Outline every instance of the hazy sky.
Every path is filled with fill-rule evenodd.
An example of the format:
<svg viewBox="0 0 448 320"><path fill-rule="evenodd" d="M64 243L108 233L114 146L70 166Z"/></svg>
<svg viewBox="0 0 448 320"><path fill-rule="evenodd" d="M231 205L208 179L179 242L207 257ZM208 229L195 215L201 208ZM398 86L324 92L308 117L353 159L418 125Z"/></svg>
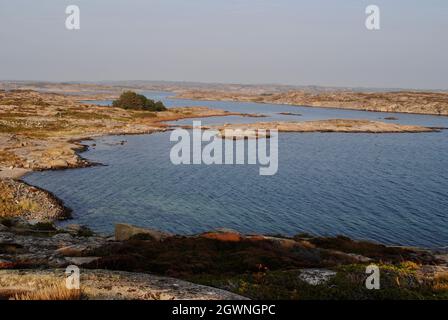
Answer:
<svg viewBox="0 0 448 320"><path fill-rule="evenodd" d="M51 80L55 81L100 80L168 80L247 83L276 83L310 85L427 88L448 89L448 0L440 0L184 0L0 0L0 80ZM65 28L65 7L71 4L79 5L81 12L81 30L71 32ZM365 9L368 4L377 4L381 10L381 31L368 31L364 24L366 18Z"/></svg>

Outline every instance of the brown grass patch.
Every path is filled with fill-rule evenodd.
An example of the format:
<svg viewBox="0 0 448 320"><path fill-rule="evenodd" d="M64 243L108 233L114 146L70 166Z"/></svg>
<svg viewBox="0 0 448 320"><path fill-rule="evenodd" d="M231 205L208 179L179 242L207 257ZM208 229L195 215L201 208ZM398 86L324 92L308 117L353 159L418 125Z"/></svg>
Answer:
<svg viewBox="0 0 448 320"><path fill-rule="evenodd" d="M0 217L11 217L20 216L28 212L37 212L42 209L40 205L36 202L30 199L25 198L16 196L14 188L9 185L4 181L0 180Z"/></svg>
<svg viewBox="0 0 448 320"><path fill-rule="evenodd" d="M13 119L8 121L4 121L0 123L0 132L7 133L14 133L31 134L47 132L51 133L57 130L65 130L70 127L70 123L64 120L48 121L43 121L24 119Z"/></svg>
<svg viewBox="0 0 448 320"><path fill-rule="evenodd" d="M133 112L129 115L134 119L141 119L152 118L156 118L157 116L158 115L154 112Z"/></svg>
<svg viewBox="0 0 448 320"><path fill-rule="evenodd" d="M433 288L435 291L443 292L444 291L448 291L448 273L444 273L446 274L437 275L434 279L434 283Z"/></svg>
<svg viewBox="0 0 448 320"><path fill-rule="evenodd" d="M11 152L6 150L0 150L0 164L8 166L8 165L15 164L21 162L21 160L18 156Z"/></svg>
<svg viewBox="0 0 448 320"><path fill-rule="evenodd" d="M69 111L64 111L60 112L55 116L58 116L64 118L70 118L86 120L98 120L109 119L112 117L109 115L96 112L83 111L79 111L67 110Z"/></svg>
<svg viewBox="0 0 448 320"><path fill-rule="evenodd" d="M28 113L20 112L3 112L1 113L0 114L0 119L5 118L3 119L18 118L23 118L29 116L29 114Z"/></svg>
<svg viewBox="0 0 448 320"><path fill-rule="evenodd" d="M13 190L5 183L0 180L0 217L2 217L17 216L21 214L22 210L21 206L15 202Z"/></svg>
<svg viewBox="0 0 448 320"><path fill-rule="evenodd" d="M77 289L67 289L64 284L54 284L47 287L42 288L32 291L25 292L19 293L14 295L13 299L16 300L81 300L82 296L82 291Z"/></svg>
<svg viewBox="0 0 448 320"><path fill-rule="evenodd" d="M20 106L37 106L46 107L50 105L40 97L3 97L5 98L0 98L0 105L9 105Z"/></svg>

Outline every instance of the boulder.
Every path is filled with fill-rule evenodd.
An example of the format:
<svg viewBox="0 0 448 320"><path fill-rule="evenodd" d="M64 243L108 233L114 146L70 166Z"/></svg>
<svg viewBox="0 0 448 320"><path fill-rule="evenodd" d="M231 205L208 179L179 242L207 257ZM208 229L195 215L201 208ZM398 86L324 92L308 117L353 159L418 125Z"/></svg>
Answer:
<svg viewBox="0 0 448 320"><path fill-rule="evenodd" d="M372 261L373 259L370 258L362 255L352 253L348 253L347 255L354 258L357 262L362 263L367 263Z"/></svg>
<svg viewBox="0 0 448 320"><path fill-rule="evenodd" d="M70 263L75 265L80 266L96 261L100 259L99 257L66 257L65 259Z"/></svg>
<svg viewBox="0 0 448 320"><path fill-rule="evenodd" d="M171 236L171 234L156 230L153 229L137 227L129 224L115 224L115 240L120 241L128 240L137 235L143 235L147 237L157 241L161 241L166 238Z"/></svg>
<svg viewBox="0 0 448 320"><path fill-rule="evenodd" d="M213 232L209 232L201 234L200 237L210 239L219 240L217 241L234 242L238 242L242 240L244 238L237 232L231 232L233 231L225 232L219 231L215 231Z"/></svg>
<svg viewBox="0 0 448 320"><path fill-rule="evenodd" d="M448 266L448 254L437 254L439 255L435 255L436 259L440 260L441 262L447 266Z"/></svg>
<svg viewBox="0 0 448 320"><path fill-rule="evenodd" d="M283 238L275 237L260 235L250 235L246 238L254 242L259 241L269 241L281 247L288 249L299 246L302 247L306 247L300 242L298 242L292 239Z"/></svg>
<svg viewBox="0 0 448 320"><path fill-rule="evenodd" d="M11 261L4 259L0 259L0 269L7 269L13 266L14 265Z"/></svg>
<svg viewBox="0 0 448 320"><path fill-rule="evenodd" d="M68 165L67 161L66 161L62 159L55 159L57 160L53 160L49 161L48 166L52 169L57 169L66 168Z"/></svg>
<svg viewBox="0 0 448 320"><path fill-rule="evenodd" d="M290 249L294 247L300 246L300 243L295 241L295 240L283 238L275 237L265 236L265 240L268 240L280 247L287 248L285 249Z"/></svg>
<svg viewBox="0 0 448 320"><path fill-rule="evenodd" d="M81 286L83 293L82 299L93 300L248 300L246 298L230 292L215 288L196 284L172 278L156 276L143 273L136 273L116 271L81 269ZM0 270L0 292L12 288L18 291L25 292L43 289L51 288L65 280L65 269L52 269L48 270ZM35 286L37 282L40 286Z"/></svg>
<svg viewBox="0 0 448 320"><path fill-rule="evenodd" d="M331 270L325 269L301 269L300 272L299 279L309 284L314 286L326 283L327 282L336 275L336 272Z"/></svg>
<svg viewBox="0 0 448 320"><path fill-rule="evenodd" d="M55 251L55 253L64 256L70 256L74 257L74 256L78 257L83 255L88 249L86 246L82 245L70 245L72 246L67 246L60 248Z"/></svg>
<svg viewBox="0 0 448 320"><path fill-rule="evenodd" d="M51 238L54 240L64 242L69 242L69 243L73 242L73 236L67 233L60 233L55 235Z"/></svg>

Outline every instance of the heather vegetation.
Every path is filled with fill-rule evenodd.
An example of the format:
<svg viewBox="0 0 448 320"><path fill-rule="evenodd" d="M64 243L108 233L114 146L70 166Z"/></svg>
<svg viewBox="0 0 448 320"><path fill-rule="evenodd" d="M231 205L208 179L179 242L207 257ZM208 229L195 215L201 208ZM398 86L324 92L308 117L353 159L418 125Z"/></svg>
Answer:
<svg viewBox="0 0 448 320"><path fill-rule="evenodd" d="M101 259L90 264L89 268L134 271L169 276L230 291L234 293L254 299L448 299L448 275L425 277L425 267L437 264L437 260L430 254L397 247L388 247L378 244L361 241L354 241L345 237L327 238L298 236L293 239L283 238L247 237L231 234L210 234L193 237L171 237L161 242L153 239L147 235L134 236L128 241L106 245L90 253ZM366 266L372 263L379 265L381 272L381 290L368 290L365 285L366 277ZM309 269L333 274L328 279L319 283L310 283L304 276Z"/></svg>

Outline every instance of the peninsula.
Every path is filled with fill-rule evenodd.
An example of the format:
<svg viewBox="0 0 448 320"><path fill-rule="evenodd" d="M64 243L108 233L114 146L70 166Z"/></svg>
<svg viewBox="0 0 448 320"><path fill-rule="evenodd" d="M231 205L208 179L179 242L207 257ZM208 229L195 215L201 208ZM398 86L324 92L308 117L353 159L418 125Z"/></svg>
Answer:
<svg viewBox="0 0 448 320"><path fill-rule="evenodd" d="M284 92L274 92L267 90L242 90L238 91L226 90L186 90L180 91L175 98L184 99L220 101L233 101L291 105L317 107L336 108L382 112L392 112L439 115L448 116L448 92L442 92L401 91L383 92L362 92L350 90L296 90L298 89Z"/></svg>

